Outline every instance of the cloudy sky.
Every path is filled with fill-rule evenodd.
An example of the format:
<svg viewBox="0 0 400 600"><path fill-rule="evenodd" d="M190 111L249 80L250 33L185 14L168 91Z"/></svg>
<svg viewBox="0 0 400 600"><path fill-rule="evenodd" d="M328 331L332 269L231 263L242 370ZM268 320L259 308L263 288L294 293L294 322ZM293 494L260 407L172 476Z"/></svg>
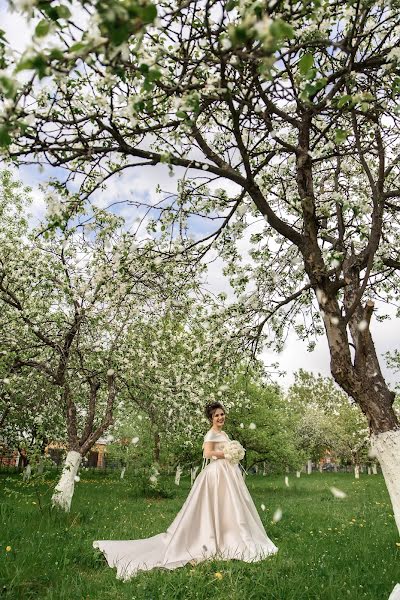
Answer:
<svg viewBox="0 0 400 600"><path fill-rule="evenodd" d="M306 344L297 339L296 334L290 334L285 344L283 351L278 355L269 351L264 353L264 359L267 364L278 362L281 370L285 371L286 375L279 379L280 384L286 387L292 382L294 372L301 368L325 375L329 375L329 353L325 339L321 337L312 353L307 352ZM163 189L172 190L176 183L169 175L166 167L162 165L157 167L144 168L130 173L124 177L111 180L106 191L96 198L96 203L105 206L113 201L147 197L150 199L154 196L156 184L160 184ZM377 306L377 313L391 312L392 319L379 323L373 317L371 327L378 354L382 356L387 351L391 351L399 347L399 320L395 318L395 311L382 306ZM17 51L22 52L30 41L30 29L23 18L9 12L6 0L0 0L0 28L5 30L8 40ZM38 184L45 177L34 167L25 167L20 170L19 175L22 180L33 187L33 196L34 200L32 211L36 219L42 218L45 212L45 205ZM208 280L209 288L215 292L224 291L229 291L229 284L222 274L222 262L218 260L210 265ZM387 370L382 357L382 368L390 384L394 385L398 378L393 372ZM125 206L122 210L125 217L130 221L134 220L135 216L131 207Z"/></svg>

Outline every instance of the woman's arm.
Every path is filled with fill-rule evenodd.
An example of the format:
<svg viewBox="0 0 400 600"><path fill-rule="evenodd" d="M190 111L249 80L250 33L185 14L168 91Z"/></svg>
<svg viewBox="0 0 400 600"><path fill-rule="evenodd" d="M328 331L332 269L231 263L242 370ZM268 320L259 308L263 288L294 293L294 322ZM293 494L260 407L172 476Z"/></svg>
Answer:
<svg viewBox="0 0 400 600"><path fill-rule="evenodd" d="M210 459L214 457L218 459L222 459L225 458L224 453L225 452L221 451L214 450L215 444L215 442L205 442L204 445L204 457L206 458L210 458Z"/></svg>

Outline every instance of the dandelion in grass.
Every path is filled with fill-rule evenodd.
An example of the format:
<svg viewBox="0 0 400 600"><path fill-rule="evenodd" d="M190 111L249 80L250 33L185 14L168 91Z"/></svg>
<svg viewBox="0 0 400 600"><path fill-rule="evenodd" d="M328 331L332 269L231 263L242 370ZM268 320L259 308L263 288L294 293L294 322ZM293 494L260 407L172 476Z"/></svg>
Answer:
<svg viewBox="0 0 400 600"><path fill-rule="evenodd" d="M5 550L7 551L5 552L10 552L12 549L12 547L8 545L9 546L6 546Z"/></svg>
<svg viewBox="0 0 400 600"><path fill-rule="evenodd" d="M215 578L219 580L220 580L224 577L223 576L221 572L216 572L214 575Z"/></svg>
<svg viewBox="0 0 400 600"><path fill-rule="evenodd" d="M281 508L277 508L274 513L272 519L273 522L275 523L279 522L282 518L282 513L283 515Z"/></svg>
<svg viewBox="0 0 400 600"><path fill-rule="evenodd" d="M330 486L330 490L332 494L335 498L343 499L347 497L347 494L341 490L337 488L332 486L331 488Z"/></svg>

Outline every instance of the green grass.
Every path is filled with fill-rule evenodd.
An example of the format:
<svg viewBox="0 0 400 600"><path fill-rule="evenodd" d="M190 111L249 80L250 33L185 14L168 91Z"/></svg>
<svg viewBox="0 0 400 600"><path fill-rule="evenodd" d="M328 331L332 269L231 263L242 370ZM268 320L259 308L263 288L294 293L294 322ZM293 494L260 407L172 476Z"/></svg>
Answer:
<svg viewBox="0 0 400 600"><path fill-rule="evenodd" d="M67 515L49 511L49 499L53 481L48 482L48 492L41 511L31 488L21 487L18 476L0 478L0 598L54 600L140 600L176 599L233 600L333 600L352 599L387 600L396 582L400 582L400 547L396 545L399 540L382 476L362 476L358 482L349 474L317 473L297 479L290 475L290 488L285 487L283 476L248 476L247 483L269 535L279 548L278 554L260 563L246 564L238 561L201 563L195 567L190 565L173 571L156 570L141 574L127 582L118 581L100 553L91 548L94 539L133 539L150 536L164 531L173 519L188 493L189 485L187 478L183 480L175 498L158 500L138 497L128 480L121 482L117 475L104 477L94 474L84 473L76 487L71 513ZM340 500L333 497L328 488L333 485L346 492L347 498ZM273 525L270 519L278 506L283 510L283 518ZM16 498L5 494L4 487L22 491ZM222 580L215 577L216 571L222 573ZM265 513L260 508L262 502L266 506ZM12 550L6 553L5 546L11 546Z"/></svg>

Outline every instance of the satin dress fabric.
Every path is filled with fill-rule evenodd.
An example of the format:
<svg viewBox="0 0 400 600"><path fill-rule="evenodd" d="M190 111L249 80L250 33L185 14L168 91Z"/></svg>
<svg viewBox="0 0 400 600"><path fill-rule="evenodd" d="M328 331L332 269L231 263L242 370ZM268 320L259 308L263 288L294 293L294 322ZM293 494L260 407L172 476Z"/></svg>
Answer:
<svg viewBox="0 0 400 600"><path fill-rule="evenodd" d="M166 532L146 539L132 540L101 540L93 542L93 547L103 552L109 566L117 568L117 578L127 580L140 572L155 568L174 569L191 562L195 563L210 559L220 559L225 560L236 559L248 562L259 561L277 552L277 548L267 535L243 478L239 467L222 458L208 462L197 478L183 506ZM217 433L210 429L203 442L215 442L214 450L220 450L229 439L225 432Z"/></svg>

